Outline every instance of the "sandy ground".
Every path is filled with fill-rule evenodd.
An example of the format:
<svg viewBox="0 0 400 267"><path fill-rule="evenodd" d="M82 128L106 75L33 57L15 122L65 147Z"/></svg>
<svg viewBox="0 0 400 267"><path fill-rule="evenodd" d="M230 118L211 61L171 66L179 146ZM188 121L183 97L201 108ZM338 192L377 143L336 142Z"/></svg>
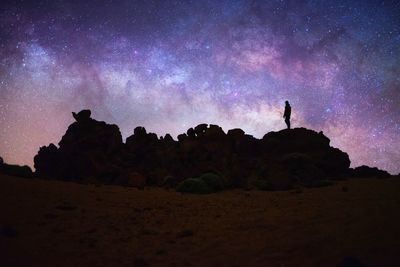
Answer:
<svg viewBox="0 0 400 267"><path fill-rule="evenodd" d="M344 257L351 256L370 266L400 266L400 179L377 180L373 179L344 181L330 187L281 192L232 190L210 195L189 195L157 188L147 188L143 190L113 186L82 185L55 181L32 180L4 176L0 176L0 266L337 266Z"/></svg>

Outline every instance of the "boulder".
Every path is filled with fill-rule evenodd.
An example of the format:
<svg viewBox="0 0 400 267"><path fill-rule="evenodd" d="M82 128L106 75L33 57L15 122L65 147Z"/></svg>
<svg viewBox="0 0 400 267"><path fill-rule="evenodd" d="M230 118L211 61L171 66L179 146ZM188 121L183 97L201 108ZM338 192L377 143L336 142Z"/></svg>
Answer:
<svg viewBox="0 0 400 267"><path fill-rule="evenodd" d="M189 137L193 139L196 137L196 133L194 129L193 128L189 128L186 133L188 137Z"/></svg>
<svg viewBox="0 0 400 267"><path fill-rule="evenodd" d="M172 137L168 132L164 137L164 142L169 143L173 143L174 141Z"/></svg>
<svg viewBox="0 0 400 267"><path fill-rule="evenodd" d="M330 147L325 152L320 154L321 158L320 159L316 159L316 165L328 175L330 176L339 177L342 175L347 175L350 165L350 160L348 154L336 148Z"/></svg>
<svg viewBox="0 0 400 267"><path fill-rule="evenodd" d="M70 125L59 143L59 149L53 143L46 147L41 147L34 159L35 168L38 176L59 179L79 181L83 181L91 177L100 177L109 167L113 165L117 155L122 147L122 137L117 125L111 125L90 118L90 110L84 110L76 114L72 113L77 121Z"/></svg>
<svg viewBox="0 0 400 267"><path fill-rule="evenodd" d="M78 113L72 112L72 114L74 118L77 122L84 122L90 120L91 112L90 110L83 110L79 112Z"/></svg>
<svg viewBox="0 0 400 267"><path fill-rule="evenodd" d="M139 136L145 136L147 133L146 129L144 127L140 126L139 126L135 128L134 131L134 135L138 137Z"/></svg>
<svg viewBox="0 0 400 267"><path fill-rule="evenodd" d="M188 138L189 137L185 134L179 134L177 137L178 141L181 142L182 142Z"/></svg>
<svg viewBox="0 0 400 267"><path fill-rule="evenodd" d="M350 165L350 161L347 153L345 153L336 148L334 148L329 145L330 141L322 132L317 133L317 132L303 128L296 128L288 130L288 129L277 132L271 132L265 135L261 141L261 145L260 146L264 152L263 155L267 158L279 158L285 155L289 155L293 153L299 153L308 158L307 167L312 165L316 168L325 176L336 177L347 173Z"/></svg>
<svg viewBox="0 0 400 267"><path fill-rule="evenodd" d="M262 139L263 148L271 153L277 153L281 154L295 152L301 152L303 153L320 151L325 149L329 147L330 140L321 132L317 133L311 130L303 128L296 128L292 129L288 129L282 130L278 132L270 132L265 135Z"/></svg>
<svg viewBox="0 0 400 267"><path fill-rule="evenodd" d="M228 130L227 134L229 138L235 139L239 138L245 135L245 133L242 129L236 128L234 129L232 129Z"/></svg>
<svg viewBox="0 0 400 267"><path fill-rule="evenodd" d="M40 147L38 154L34 157L34 166L36 170L36 174L41 177L43 178L47 178L56 177L62 170L61 171L62 166L60 166L61 161L59 157L60 153L59 155L58 149L55 145L51 143L49 146L46 146Z"/></svg>
<svg viewBox="0 0 400 267"><path fill-rule="evenodd" d="M203 124L205 123L197 125L194 129L195 132L197 137L202 136L205 132L207 130L208 124Z"/></svg>
<svg viewBox="0 0 400 267"><path fill-rule="evenodd" d="M217 140L215 141L221 140L225 138L225 134L223 130L220 126L216 125L210 124L209 128L206 129L204 135L204 137L210 140Z"/></svg>
<svg viewBox="0 0 400 267"><path fill-rule="evenodd" d="M129 150L133 152L142 154L147 152L155 147L159 141L157 135L154 133L147 133L146 129L143 127L136 127L134 130L134 134L126 139L126 146Z"/></svg>

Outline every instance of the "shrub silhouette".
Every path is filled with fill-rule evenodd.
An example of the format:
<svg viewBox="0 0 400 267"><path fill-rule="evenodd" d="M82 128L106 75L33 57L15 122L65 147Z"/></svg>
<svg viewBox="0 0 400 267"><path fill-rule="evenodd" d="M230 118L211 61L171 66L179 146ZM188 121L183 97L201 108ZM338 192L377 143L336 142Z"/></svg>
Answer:
<svg viewBox="0 0 400 267"><path fill-rule="evenodd" d="M195 193L203 194L210 193L214 193L220 191L224 189L224 183L222 179L219 175L216 174L211 172L208 172L203 174L199 177L190 178L186 179L180 183L178 185L176 189L178 192Z"/></svg>
<svg viewBox="0 0 400 267"><path fill-rule="evenodd" d="M14 165L8 164L3 164L1 168L1 172L7 175L20 177L27 178L31 178L33 177L33 173L29 166L24 166Z"/></svg>
<svg viewBox="0 0 400 267"><path fill-rule="evenodd" d="M224 183L221 177L214 173L208 172L210 173L205 173L198 178L202 180L214 191L214 192L223 190L224 188Z"/></svg>
<svg viewBox="0 0 400 267"><path fill-rule="evenodd" d="M263 190L264 191L268 190L272 190L272 187L270 183L266 180L259 179L254 182L254 186L259 190Z"/></svg>
<svg viewBox="0 0 400 267"><path fill-rule="evenodd" d="M199 178L189 178L179 183L176 189L179 192L188 193L192 193L203 194L212 193L213 191L211 187L207 185L208 184L201 179Z"/></svg>

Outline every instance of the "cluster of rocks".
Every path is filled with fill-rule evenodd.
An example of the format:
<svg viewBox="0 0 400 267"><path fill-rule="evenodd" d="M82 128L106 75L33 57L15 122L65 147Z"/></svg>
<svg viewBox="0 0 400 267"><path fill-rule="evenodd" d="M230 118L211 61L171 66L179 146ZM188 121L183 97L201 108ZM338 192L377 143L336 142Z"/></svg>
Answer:
<svg viewBox="0 0 400 267"><path fill-rule="evenodd" d="M379 178L388 178L392 176L386 171L384 170L381 170L375 167L371 167L363 165L350 170L350 175L351 177L360 178L374 177Z"/></svg>
<svg viewBox="0 0 400 267"><path fill-rule="evenodd" d="M5 163L2 157L0 157L0 173L8 175L21 177L28 178L32 178L34 175L30 167L25 165L25 166L14 165Z"/></svg>
<svg viewBox="0 0 400 267"><path fill-rule="evenodd" d="M208 172L216 173L221 177L227 187L245 187L257 180L266 180L272 189L285 189L297 184L303 185L312 184L316 181L330 179L341 179L351 174L350 161L347 154L330 146L330 141L324 134L303 128L298 128L267 133L262 139L257 139L240 129L233 129L225 133L222 128L216 125L201 124L180 135L176 141L168 134L159 138L155 133L149 133L142 127L135 128L134 133L123 142L119 128L115 125L111 125L92 119L90 110L83 110L77 114L72 113L76 121L69 126L58 147L53 144L41 148L34 159L36 174L41 177L86 182L94 182L141 187L145 185L162 185L175 186L188 177L196 177Z"/></svg>

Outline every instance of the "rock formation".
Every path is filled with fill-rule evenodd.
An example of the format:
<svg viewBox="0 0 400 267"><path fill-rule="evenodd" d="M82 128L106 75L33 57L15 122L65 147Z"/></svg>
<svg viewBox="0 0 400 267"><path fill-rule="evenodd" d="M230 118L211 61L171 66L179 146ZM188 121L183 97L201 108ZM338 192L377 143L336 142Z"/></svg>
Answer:
<svg viewBox="0 0 400 267"><path fill-rule="evenodd" d="M94 182L142 187L146 185L175 185L189 177L200 177L203 173L212 172L223 178L226 187L246 187L257 180L273 189L286 189L296 185L310 186L326 179L341 179L350 173L350 161L347 154L330 146L330 141L324 134L303 128L298 128L267 133L261 140L246 134L240 129L231 129L226 133L217 125L201 124L187 130L187 132L178 136L177 142L168 134L159 138L153 133L148 133L144 127L136 127L124 144L117 125L111 125L92 119L90 110L84 110L73 114L76 122L71 124L57 147L53 143L40 149L34 160L37 175L41 177L87 182Z"/></svg>
<svg viewBox="0 0 400 267"><path fill-rule="evenodd" d="M387 171L381 170L375 167L371 167L363 165L361 166L360 166L350 170L350 173L352 177L361 178L373 177L380 178L387 178L391 176Z"/></svg>
<svg viewBox="0 0 400 267"><path fill-rule="evenodd" d="M94 179L106 183L113 183L119 173L117 156L123 146L121 133L116 125L110 125L90 118L90 111L84 110L77 114L73 113L76 122L70 125L66 133L59 143L59 149L53 143L46 147L41 147L34 159L34 165L38 176L43 177L77 181L82 181L90 179Z"/></svg>
<svg viewBox="0 0 400 267"><path fill-rule="evenodd" d="M2 157L0 157L0 173L7 175L20 177L27 178L31 178L34 176L32 171L30 167L25 165L26 166L22 166L10 164L5 163Z"/></svg>

